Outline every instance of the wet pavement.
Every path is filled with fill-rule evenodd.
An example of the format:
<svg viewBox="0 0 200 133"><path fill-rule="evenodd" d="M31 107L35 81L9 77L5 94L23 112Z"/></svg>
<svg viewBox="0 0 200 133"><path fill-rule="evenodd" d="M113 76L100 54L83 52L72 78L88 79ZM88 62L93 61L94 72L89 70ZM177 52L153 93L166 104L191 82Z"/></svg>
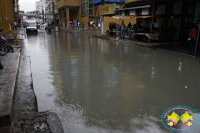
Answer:
<svg viewBox="0 0 200 133"><path fill-rule="evenodd" d="M0 59L4 67L1 71L0 69L0 127L4 126L9 125L11 124L12 110L13 101L14 91L17 74L19 61L20 55L19 53L14 53L16 54L8 54L4 56L0 56Z"/></svg>
<svg viewBox="0 0 200 133"><path fill-rule="evenodd" d="M156 133L168 133L169 131L162 125L161 118L164 111L169 108L176 105L183 105L191 107L200 113L200 108L199 104L200 98L200 71L199 73L200 62L199 58L176 54L138 46L133 44L114 41L94 37L94 34L84 33L73 33L61 31L56 33L52 32L51 34L45 33L33 34L29 34L23 44L25 55L30 56L33 80L33 84L38 103L38 111L52 110L58 114L66 133L81 133L96 132L94 133L110 132ZM200 130L200 125L191 132L198 133Z"/></svg>

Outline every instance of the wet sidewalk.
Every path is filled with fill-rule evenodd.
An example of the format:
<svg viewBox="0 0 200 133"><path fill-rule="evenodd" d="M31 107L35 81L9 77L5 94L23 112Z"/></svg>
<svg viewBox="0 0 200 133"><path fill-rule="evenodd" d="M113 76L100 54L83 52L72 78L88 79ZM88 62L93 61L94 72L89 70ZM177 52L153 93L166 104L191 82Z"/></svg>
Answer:
<svg viewBox="0 0 200 133"><path fill-rule="evenodd" d="M95 37L101 38L108 39L116 41L129 43L138 45L146 47L151 47L160 46L171 45L171 43L165 43L161 42L153 43L144 42L128 39L120 39L115 36L111 36L99 35L95 35ZM177 45L183 43L181 42L177 42L173 45Z"/></svg>
<svg viewBox="0 0 200 133"><path fill-rule="evenodd" d="M15 86L17 74L19 62L20 54L18 53L16 54L8 54L5 56L0 56L0 59L4 67L4 69L2 70L0 70L0 124L1 128L3 126L10 125L11 123L12 109L13 103L13 99Z"/></svg>
<svg viewBox="0 0 200 133"><path fill-rule="evenodd" d="M17 33L17 38L18 40L22 40L26 38L26 32L25 28L18 28L17 30L13 30L6 35L5 38L8 40L15 40L15 37Z"/></svg>
<svg viewBox="0 0 200 133"><path fill-rule="evenodd" d="M11 54L9 53L5 56L0 56L4 69L0 71L0 128L0 132L12 133L19 132L46 132L59 133L63 133L63 129L60 121L56 113L50 111L42 112L38 112L37 99L34 92L32 76L31 68L31 64L30 57L23 54L17 53Z"/></svg>

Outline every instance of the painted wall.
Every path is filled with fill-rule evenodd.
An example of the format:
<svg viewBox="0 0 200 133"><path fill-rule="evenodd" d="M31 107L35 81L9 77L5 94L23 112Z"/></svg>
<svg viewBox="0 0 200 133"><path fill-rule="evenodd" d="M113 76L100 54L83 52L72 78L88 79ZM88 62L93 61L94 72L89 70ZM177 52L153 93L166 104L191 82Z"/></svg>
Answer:
<svg viewBox="0 0 200 133"><path fill-rule="evenodd" d="M58 9L64 6L65 2L65 0L59 0L61 1L57 1L56 5Z"/></svg>
<svg viewBox="0 0 200 133"><path fill-rule="evenodd" d="M71 10L70 9L69 15L70 13L70 20L79 20L80 22L81 14L81 7L79 7L78 6L77 11L75 9Z"/></svg>
<svg viewBox="0 0 200 133"><path fill-rule="evenodd" d="M15 16L14 11L14 7L13 0L0 0L0 25L1 25L0 29L3 29L3 33L2 31L0 34L3 35L9 32L10 31L9 24L11 20L14 26Z"/></svg>

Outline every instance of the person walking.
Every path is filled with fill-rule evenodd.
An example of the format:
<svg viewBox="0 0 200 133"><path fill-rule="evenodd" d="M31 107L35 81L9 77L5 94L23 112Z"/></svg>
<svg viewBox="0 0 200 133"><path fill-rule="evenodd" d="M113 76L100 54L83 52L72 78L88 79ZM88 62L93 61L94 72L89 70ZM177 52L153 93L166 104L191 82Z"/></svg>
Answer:
<svg viewBox="0 0 200 133"><path fill-rule="evenodd" d="M82 31L84 31L84 22L82 22Z"/></svg>
<svg viewBox="0 0 200 133"><path fill-rule="evenodd" d="M100 29L101 25L99 21L98 25L98 29L100 32Z"/></svg>
<svg viewBox="0 0 200 133"><path fill-rule="evenodd" d="M77 25L78 28L76 29L79 30L79 29L80 24L78 20Z"/></svg>
<svg viewBox="0 0 200 133"><path fill-rule="evenodd" d="M125 27L124 23L123 21L120 27L121 39L124 39L124 33L126 26Z"/></svg>

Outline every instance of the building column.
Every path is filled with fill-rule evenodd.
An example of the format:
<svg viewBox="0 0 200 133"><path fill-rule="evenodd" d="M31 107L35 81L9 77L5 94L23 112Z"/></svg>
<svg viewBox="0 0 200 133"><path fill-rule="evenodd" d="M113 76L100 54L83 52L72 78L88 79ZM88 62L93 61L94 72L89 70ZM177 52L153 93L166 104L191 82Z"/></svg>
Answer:
<svg viewBox="0 0 200 133"><path fill-rule="evenodd" d="M63 8L62 10L62 25L64 29L65 27L65 13Z"/></svg>
<svg viewBox="0 0 200 133"><path fill-rule="evenodd" d="M66 16L67 20L66 18L67 26L68 29L70 25L69 24L70 19L69 14L69 7L66 7Z"/></svg>

